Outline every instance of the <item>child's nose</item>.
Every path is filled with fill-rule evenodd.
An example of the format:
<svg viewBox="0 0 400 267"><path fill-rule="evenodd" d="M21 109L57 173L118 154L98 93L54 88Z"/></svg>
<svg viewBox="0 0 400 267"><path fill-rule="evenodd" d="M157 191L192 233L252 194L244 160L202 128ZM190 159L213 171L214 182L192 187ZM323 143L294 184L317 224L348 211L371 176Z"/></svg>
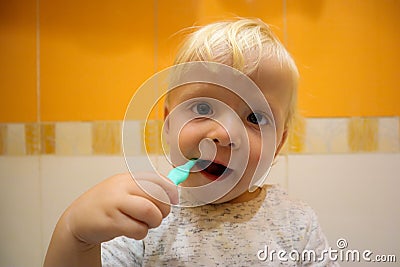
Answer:
<svg viewBox="0 0 400 267"><path fill-rule="evenodd" d="M226 120L222 123L218 122L214 122L213 129L209 133L208 138L212 139L216 144L221 146L228 147L232 149L238 149L241 144L241 138L242 134L240 133L244 131L244 125L238 125L234 118L233 120Z"/></svg>

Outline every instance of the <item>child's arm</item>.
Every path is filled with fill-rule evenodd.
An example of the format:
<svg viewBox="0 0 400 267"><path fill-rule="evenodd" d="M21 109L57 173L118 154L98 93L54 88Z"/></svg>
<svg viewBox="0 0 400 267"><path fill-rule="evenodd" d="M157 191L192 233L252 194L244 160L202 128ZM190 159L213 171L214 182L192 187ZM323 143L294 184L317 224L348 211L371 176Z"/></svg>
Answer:
<svg viewBox="0 0 400 267"><path fill-rule="evenodd" d="M123 235L130 238L142 239L147 235L148 229L157 227L170 211L170 205L164 203L178 203L177 187L165 179L161 179L156 174L145 173L136 175L141 177L135 180L140 181L140 188L129 174L116 175L105 180L85 193L71 204L58 221L49 246L45 260L44 266L101 266L101 243ZM163 202L158 201L146 194L141 188L145 188Z"/></svg>

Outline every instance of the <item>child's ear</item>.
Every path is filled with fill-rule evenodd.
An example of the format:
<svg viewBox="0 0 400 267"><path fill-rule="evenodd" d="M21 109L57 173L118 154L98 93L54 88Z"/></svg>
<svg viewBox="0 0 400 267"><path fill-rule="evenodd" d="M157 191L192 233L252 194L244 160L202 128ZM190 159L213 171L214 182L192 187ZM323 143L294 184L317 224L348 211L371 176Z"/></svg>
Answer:
<svg viewBox="0 0 400 267"><path fill-rule="evenodd" d="M288 137L288 130L286 127L283 132L282 137L279 144L278 144L274 157L275 158L279 153L283 147Z"/></svg>

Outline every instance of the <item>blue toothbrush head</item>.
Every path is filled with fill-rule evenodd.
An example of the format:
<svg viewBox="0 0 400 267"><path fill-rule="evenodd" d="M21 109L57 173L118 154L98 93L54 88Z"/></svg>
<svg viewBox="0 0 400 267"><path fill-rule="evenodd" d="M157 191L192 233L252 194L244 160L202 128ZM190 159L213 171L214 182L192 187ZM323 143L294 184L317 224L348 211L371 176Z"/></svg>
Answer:
<svg viewBox="0 0 400 267"><path fill-rule="evenodd" d="M183 182L187 179L190 173L191 168L196 164L197 160L198 159L192 159L183 165L179 166L178 166L170 171L168 175L166 176L176 185L178 185Z"/></svg>

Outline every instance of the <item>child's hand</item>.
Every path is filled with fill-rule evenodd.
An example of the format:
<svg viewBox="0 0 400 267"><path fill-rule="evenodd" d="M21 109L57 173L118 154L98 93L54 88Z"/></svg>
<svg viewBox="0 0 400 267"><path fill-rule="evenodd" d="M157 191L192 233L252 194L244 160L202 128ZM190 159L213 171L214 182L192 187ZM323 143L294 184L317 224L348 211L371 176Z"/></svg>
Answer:
<svg viewBox="0 0 400 267"><path fill-rule="evenodd" d="M98 264L100 260L100 243L122 235L136 239L141 239L145 237L149 229L159 226L161 222L170 212L170 205L165 203L177 204L178 200L177 187L171 182L153 173L137 173L134 181L130 174L117 175L109 178L92 188L74 201L61 217L54 232L46 258L45 265L57 265L62 262L68 265ZM67 259L75 261L66 263ZM144 192L143 187L151 196Z"/></svg>
<svg viewBox="0 0 400 267"><path fill-rule="evenodd" d="M70 231L79 240L87 244L97 244L122 235L136 239L143 239L147 234L148 228L154 228L160 225L163 218L167 216L170 211L170 206L157 200L143 192L142 188L164 202L177 201L177 191L176 186L154 174L150 173L145 173L141 174L136 174L137 178L135 182L129 174L118 175L110 178L97 185L84 194L74 202L66 212L66 217ZM141 183L139 187L137 183Z"/></svg>

